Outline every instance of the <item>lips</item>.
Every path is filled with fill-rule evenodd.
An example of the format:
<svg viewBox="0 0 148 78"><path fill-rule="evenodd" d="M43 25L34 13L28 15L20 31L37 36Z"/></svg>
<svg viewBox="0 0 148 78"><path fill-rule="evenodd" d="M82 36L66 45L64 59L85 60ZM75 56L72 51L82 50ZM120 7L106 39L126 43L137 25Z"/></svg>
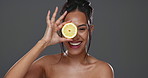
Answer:
<svg viewBox="0 0 148 78"><path fill-rule="evenodd" d="M79 41L75 42L69 42L70 47L75 49L80 47L80 45L82 42L83 41Z"/></svg>

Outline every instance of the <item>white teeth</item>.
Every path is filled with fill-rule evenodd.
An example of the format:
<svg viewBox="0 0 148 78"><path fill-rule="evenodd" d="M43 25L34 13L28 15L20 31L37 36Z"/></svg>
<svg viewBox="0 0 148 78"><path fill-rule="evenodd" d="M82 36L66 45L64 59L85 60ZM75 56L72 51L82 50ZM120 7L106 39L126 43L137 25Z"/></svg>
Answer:
<svg viewBox="0 0 148 78"><path fill-rule="evenodd" d="M81 43L82 42L75 43L69 42L71 46L72 45L80 45Z"/></svg>

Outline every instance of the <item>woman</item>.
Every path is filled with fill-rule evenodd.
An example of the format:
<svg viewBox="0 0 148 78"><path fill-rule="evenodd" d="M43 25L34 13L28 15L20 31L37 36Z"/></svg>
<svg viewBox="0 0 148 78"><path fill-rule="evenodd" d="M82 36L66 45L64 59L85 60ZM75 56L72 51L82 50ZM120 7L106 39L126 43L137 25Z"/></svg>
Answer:
<svg viewBox="0 0 148 78"><path fill-rule="evenodd" d="M55 19L58 11L58 10L57 6L51 18L50 13L50 11L48 11L47 18L46 17L47 27L45 33L42 39L38 41L36 45L26 54L9 70L5 76L5 78L113 78L113 71L111 67L108 63L104 62L93 57L88 54L91 38L91 31L92 33L94 27L91 25L92 21L92 14L93 10L90 5L90 3L86 0L68 0L61 11L61 17L57 20ZM78 32L76 36L75 37L71 39L67 39L61 36L59 36L57 32L62 28L64 24L68 23L70 22L74 23L77 27L78 28ZM46 55L35 61L35 60L41 53L45 48L52 45L57 44L57 43L61 43L61 45L63 53L52 55ZM86 46L88 43L88 47ZM66 47L66 52L65 50Z"/></svg>

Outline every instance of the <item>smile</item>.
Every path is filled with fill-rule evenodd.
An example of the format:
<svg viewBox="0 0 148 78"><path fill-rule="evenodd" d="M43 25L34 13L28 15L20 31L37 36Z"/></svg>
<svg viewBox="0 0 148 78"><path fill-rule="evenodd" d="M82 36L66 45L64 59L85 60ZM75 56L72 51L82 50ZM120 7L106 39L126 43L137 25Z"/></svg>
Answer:
<svg viewBox="0 0 148 78"><path fill-rule="evenodd" d="M80 41L76 42L69 42L70 47L75 49L80 47L80 45L82 42L83 41Z"/></svg>
<svg viewBox="0 0 148 78"><path fill-rule="evenodd" d="M81 44L83 42L70 42L69 41L70 45L76 46Z"/></svg>

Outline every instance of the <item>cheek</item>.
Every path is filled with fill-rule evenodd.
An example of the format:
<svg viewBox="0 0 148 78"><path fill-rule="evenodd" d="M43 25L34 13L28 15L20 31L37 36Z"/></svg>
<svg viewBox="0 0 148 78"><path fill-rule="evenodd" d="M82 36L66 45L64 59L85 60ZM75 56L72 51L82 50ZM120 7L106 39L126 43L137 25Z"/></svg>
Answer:
<svg viewBox="0 0 148 78"><path fill-rule="evenodd" d="M80 34L82 38L82 39L87 41L88 39L88 31L87 31L83 33L80 33Z"/></svg>

